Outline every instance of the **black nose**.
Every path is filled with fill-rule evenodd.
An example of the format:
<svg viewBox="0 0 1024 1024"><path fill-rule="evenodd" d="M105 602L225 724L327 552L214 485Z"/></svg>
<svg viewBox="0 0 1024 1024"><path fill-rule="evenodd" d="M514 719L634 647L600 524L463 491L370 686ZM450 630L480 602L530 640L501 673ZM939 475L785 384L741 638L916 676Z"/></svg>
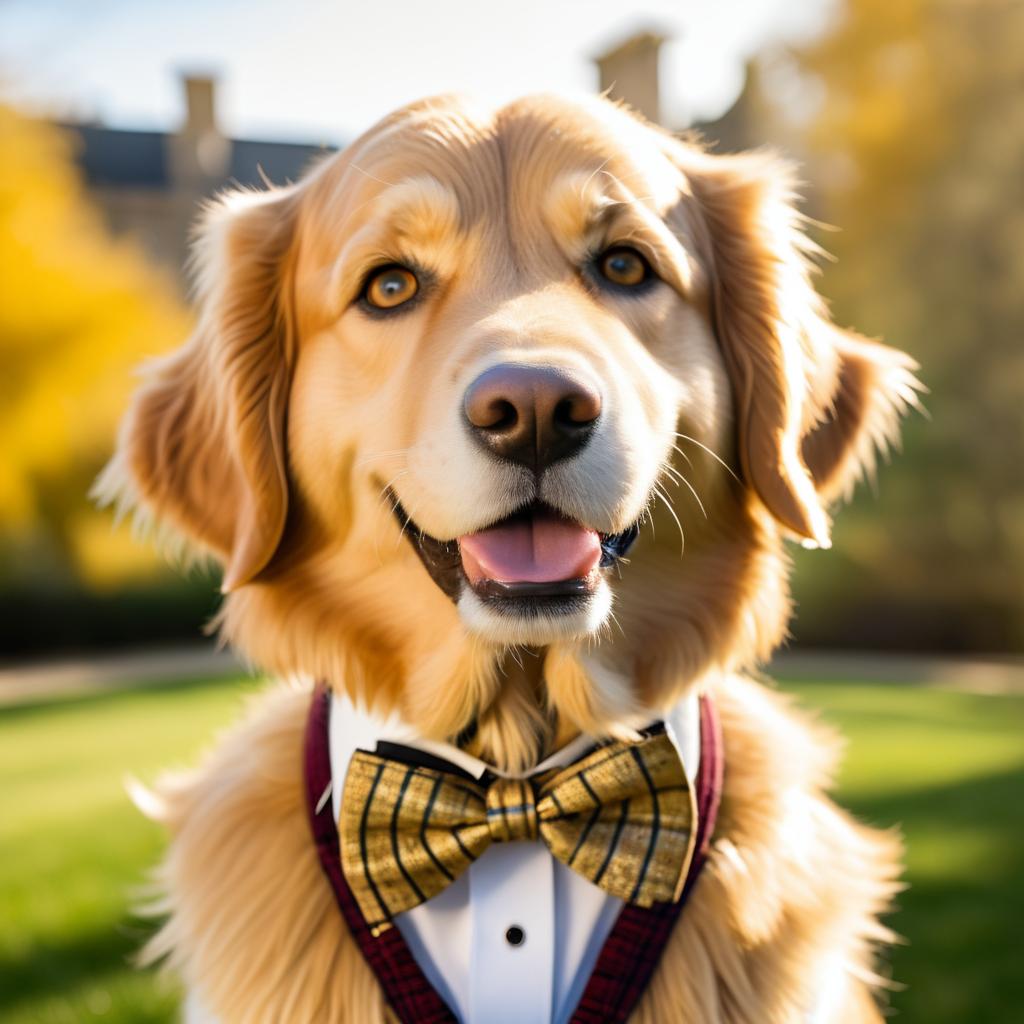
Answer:
<svg viewBox="0 0 1024 1024"><path fill-rule="evenodd" d="M601 414L601 396L596 387L580 375L552 367L500 364L486 370L467 389L464 399L464 413L475 437L497 456L526 466L538 473L558 460L573 455L584 446Z"/></svg>

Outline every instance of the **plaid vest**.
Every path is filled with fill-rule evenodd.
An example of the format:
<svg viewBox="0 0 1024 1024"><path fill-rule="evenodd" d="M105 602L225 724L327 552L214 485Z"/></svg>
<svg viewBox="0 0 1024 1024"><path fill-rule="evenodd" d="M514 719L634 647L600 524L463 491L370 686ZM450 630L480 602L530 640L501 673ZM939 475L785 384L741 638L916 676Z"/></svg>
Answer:
<svg viewBox="0 0 1024 1024"><path fill-rule="evenodd" d="M698 812L697 846L684 886L682 898L676 903L658 903L647 909L628 904L623 907L603 946L571 1019L572 1024L624 1024L641 999L706 858L721 795L723 767L720 731L713 703L706 695L700 702L701 757L695 786ZM381 986L389 1005L402 1024L454 1024L458 1019L431 984L417 962L399 929L391 928L374 937L347 883L341 865L338 833L330 801L321 799L331 782L329 735L330 693L321 687L314 692L307 721L304 755L307 814L320 863L351 934Z"/></svg>

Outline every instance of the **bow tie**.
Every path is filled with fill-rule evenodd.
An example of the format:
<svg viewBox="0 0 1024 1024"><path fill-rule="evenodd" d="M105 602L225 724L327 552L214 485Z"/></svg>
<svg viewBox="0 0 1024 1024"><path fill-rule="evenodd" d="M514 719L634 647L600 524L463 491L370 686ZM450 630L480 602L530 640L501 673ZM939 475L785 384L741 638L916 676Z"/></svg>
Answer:
<svg viewBox="0 0 1024 1024"><path fill-rule="evenodd" d="M573 764L524 779L497 778L481 783L453 766L438 768L408 763L358 749L350 762L342 794L340 829L341 858L345 877L374 935L388 929L394 916L434 897L461 875L493 842L541 840L555 857L610 894L642 907L678 900L693 851L697 815L694 797L673 741L662 731L634 743L614 741L595 748Z"/></svg>

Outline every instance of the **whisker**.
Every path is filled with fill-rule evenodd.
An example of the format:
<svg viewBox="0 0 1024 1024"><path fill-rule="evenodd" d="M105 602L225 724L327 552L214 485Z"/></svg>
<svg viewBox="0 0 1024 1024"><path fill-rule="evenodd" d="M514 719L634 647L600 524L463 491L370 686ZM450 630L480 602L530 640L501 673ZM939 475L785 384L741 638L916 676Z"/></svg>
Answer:
<svg viewBox="0 0 1024 1024"><path fill-rule="evenodd" d="M398 497L390 493L393 485L399 478L408 474L409 470L405 468L400 470L380 489L377 499L377 507L379 508L386 503L390 508L391 516L396 515L399 505ZM379 521L374 532L374 549L379 565L383 565L379 542ZM403 522L399 537L399 542L403 535L407 524Z"/></svg>
<svg viewBox="0 0 1024 1024"><path fill-rule="evenodd" d="M691 470L695 468L693 463L688 454L681 449L677 444L673 444L673 450L684 459L687 464L691 469Z"/></svg>
<svg viewBox="0 0 1024 1024"><path fill-rule="evenodd" d="M657 497L660 497L676 524L680 535L681 545L680 555L683 556L685 552L685 538L683 529L680 521L667 494L661 489L659 485L655 484L651 492Z"/></svg>
<svg viewBox="0 0 1024 1024"><path fill-rule="evenodd" d="M353 464L353 468L358 468L382 459L395 458L406 455L412 450L409 448L399 448L401 449L387 450L369 454L359 459Z"/></svg>
<svg viewBox="0 0 1024 1024"><path fill-rule="evenodd" d="M646 502L640 518L641 524L645 522L649 522L651 527L652 539L656 541L656 529L652 509L653 497Z"/></svg>
<svg viewBox="0 0 1024 1024"><path fill-rule="evenodd" d="M394 483L403 476L407 475L409 471L407 468L403 468L391 477L383 486L380 490L378 496L378 502L382 502L387 496L389 491L391 491ZM388 500L393 513L397 510L399 504L397 496L393 496Z"/></svg>
<svg viewBox="0 0 1024 1024"><path fill-rule="evenodd" d="M674 486L678 486L679 482L684 479L681 473L669 464L665 464L662 468L662 472L668 475L670 481Z"/></svg>
<svg viewBox="0 0 1024 1024"><path fill-rule="evenodd" d="M625 182L631 181L635 178L640 177L642 172L638 171L634 171L622 177L618 176L612 172L602 168L600 173L609 179L618 186L621 191L631 196L632 198L625 200L617 200L615 201L624 205L633 202L656 199L656 196L637 197L633 197L630 188Z"/></svg>
<svg viewBox="0 0 1024 1024"><path fill-rule="evenodd" d="M676 432L675 436L679 438L690 442L696 445L703 450L713 458L739 483L741 482L734 471L718 454L698 440L682 433ZM680 449L676 448L676 450L683 454Z"/></svg>
<svg viewBox="0 0 1024 1024"><path fill-rule="evenodd" d="M646 203L657 200L657 196L653 195L637 196L627 199L617 200L611 200L610 205L619 206L628 206ZM639 233L634 231L632 236L636 237Z"/></svg>
<svg viewBox="0 0 1024 1024"><path fill-rule="evenodd" d="M405 536L410 520L406 515L402 521L399 534L394 546L393 550L397 550ZM396 502L394 507L394 511L397 511L398 503Z"/></svg>
<svg viewBox="0 0 1024 1024"><path fill-rule="evenodd" d="M383 560L380 548L380 535L381 521L379 517L375 524L373 535L373 545L375 557L378 567L383 567ZM384 504L386 487L379 494L377 500L377 508Z"/></svg>
<svg viewBox="0 0 1024 1024"><path fill-rule="evenodd" d="M705 519L708 519L707 511L696 490L690 481L683 475L679 473L679 480L690 492L696 501Z"/></svg>
<svg viewBox="0 0 1024 1024"><path fill-rule="evenodd" d="M627 638L623 628L613 610L609 608L608 617L609 619L615 626L618 629L624 640Z"/></svg>
<svg viewBox="0 0 1024 1024"><path fill-rule="evenodd" d="M525 671L518 643L505 644L504 653L510 657L518 666L520 670Z"/></svg>
<svg viewBox="0 0 1024 1024"><path fill-rule="evenodd" d="M605 166L610 162L611 157L608 157L590 174L583 184L580 190L581 199L584 196L587 188L595 177L604 170Z"/></svg>

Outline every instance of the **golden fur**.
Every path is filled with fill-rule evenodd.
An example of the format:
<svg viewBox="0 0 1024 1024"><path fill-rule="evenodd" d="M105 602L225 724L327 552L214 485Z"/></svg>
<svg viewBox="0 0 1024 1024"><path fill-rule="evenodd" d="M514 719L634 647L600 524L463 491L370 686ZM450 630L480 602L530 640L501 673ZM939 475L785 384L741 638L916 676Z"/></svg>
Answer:
<svg viewBox="0 0 1024 1024"><path fill-rule="evenodd" d="M830 994L837 1009L829 1024L882 1020L868 990L877 981L870 967L873 945L892 937L875 919L896 889L898 839L857 825L824 795L833 767L836 739L792 709L783 698L741 677L725 676L712 687L722 720L727 773L714 851L674 931L661 965L633 1018L639 1024L767 1024L802 1024L834 967L845 968L848 989ZM329 1021L335 1024L375 1024L389 1019L381 992L343 922L309 836L299 763L310 696L309 687L282 685L262 696L193 775L166 779L148 812L167 827L174 839L159 882L172 897L163 907L172 917L146 950L150 959L165 956L211 1011L222 1021Z"/></svg>
<svg viewBox="0 0 1024 1024"><path fill-rule="evenodd" d="M448 97L403 108L290 188L225 196L207 210L196 251L200 320L189 344L155 364L124 423L118 451L99 486L103 496L141 509L225 565L221 633L252 662L279 676L317 678L411 719L428 738L451 738L476 720L475 753L510 770L525 769L572 733L616 734L668 708L693 686L713 688L722 703L727 745L726 803L711 858L636 1020L797 1021L825 968L840 966L850 979L834 1021L878 1020L869 989L871 943L886 937L874 920L892 889L896 844L852 824L824 798L833 744L740 674L771 653L789 620L785 536L828 546L830 501L846 493L888 444L916 386L908 357L833 326L809 279L809 244L793 206L791 168L767 153L720 157L658 131L609 102L533 97L489 113ZM162 812L175 836L165 870L172 918L151 949L167 953L223 1020L384 1020L381 995L344 931L315 861L302 814L296 756L306 695L276 691L194 777L164 789ZM393 493L421 529L444 540L475 531L538 498L597 530L614 534L641 516L645 527L628 564L575 619L502 622L464 593L456 605L431 581L390 511ZM497 359L550 363L598 376L611 410L582 454L551 467L539 482L489 460L470 444L456 411L468 381ZM396 319L368 317L356 299L368 271L390 261L422 267L432 284L416 307ZM581 269L597 250L627 242L642 252L662 282L642 300L600 293Z"/></svg>

